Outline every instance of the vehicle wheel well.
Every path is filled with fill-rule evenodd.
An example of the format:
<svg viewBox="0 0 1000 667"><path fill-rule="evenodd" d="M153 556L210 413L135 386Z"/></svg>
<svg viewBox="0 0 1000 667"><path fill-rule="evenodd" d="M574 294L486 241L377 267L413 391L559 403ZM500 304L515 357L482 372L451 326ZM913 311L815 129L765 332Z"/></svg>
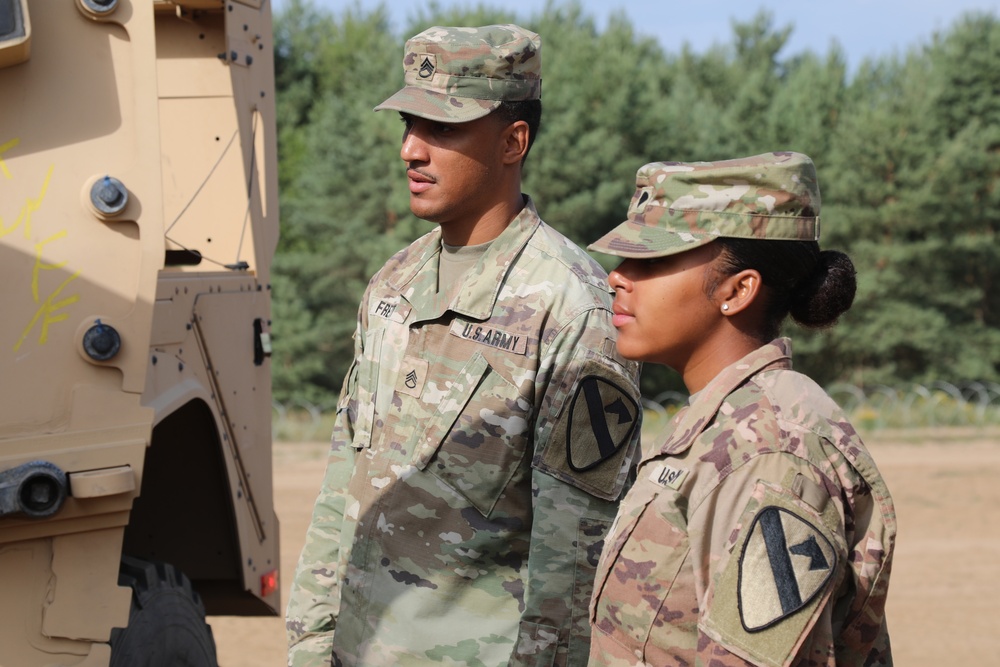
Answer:
<svg viewBox="0 0 1000 667"><path fill-rule="evenodd" d="M214 594L209 591L234 587L233 592L243 592L240 555L231 495L217 423L209 406L202 400L192 400L160 421L155 427L145 458L140 495L135 500L124 538L123 553L141 559L171 563L182 570L200 591L210 614L214 612Z"/></svg>

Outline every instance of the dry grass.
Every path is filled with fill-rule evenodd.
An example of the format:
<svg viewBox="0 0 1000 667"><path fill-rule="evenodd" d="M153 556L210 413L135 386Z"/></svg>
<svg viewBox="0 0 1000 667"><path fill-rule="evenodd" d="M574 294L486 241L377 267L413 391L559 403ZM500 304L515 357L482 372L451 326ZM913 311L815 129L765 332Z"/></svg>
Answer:
<svg viewBox="0 0 1000 667"><path fill-rule="evenodd" d="M895 500L899 523L899 534L891 583L888 613L896 664L910 667L995 664L1000 651L1000 622L992 604L1000 597L1000 483L1000 429L951 428L928 430L881 430L866 434L866 440ZM281 523L282 591L286 595L323 472L327 443L279 443L274 449L275 504ZM209 620L214 629L222 667L274 667L285 664L283 621L279 618L214 617Z"/></svg>

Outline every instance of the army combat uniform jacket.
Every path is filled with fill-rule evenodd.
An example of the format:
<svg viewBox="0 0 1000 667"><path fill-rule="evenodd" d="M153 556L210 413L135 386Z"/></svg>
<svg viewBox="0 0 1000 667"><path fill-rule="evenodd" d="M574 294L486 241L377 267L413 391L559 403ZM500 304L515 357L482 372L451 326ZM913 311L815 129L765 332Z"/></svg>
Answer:
<svg viewBox="0 0 1000 667"><path fill-rule="evenodd" d="M416 665L420 664L521 665L585 664L589 649L588 607L599 552L633 462L641 418L636 365L617 358L605 273L588 255L541 221L530 202L492 244L460 287L438 293L439 228L395 255L371 281L359 309L355 357L340 397L330 459L291 592L287 619L291 665L333 665Z"/></svg>
<svg viewBox="0 0 1000 667"><path fill-rule="evenodd" d="M869 453L836 404L812 380L791 370L790 341L778 338L725 369L675 417L672 433L661 447L644 449L635 484L626 495L602 556L595 585L591 665L780 666L886 665L892 663L884 613L896 525L893 502Z"/></svg>

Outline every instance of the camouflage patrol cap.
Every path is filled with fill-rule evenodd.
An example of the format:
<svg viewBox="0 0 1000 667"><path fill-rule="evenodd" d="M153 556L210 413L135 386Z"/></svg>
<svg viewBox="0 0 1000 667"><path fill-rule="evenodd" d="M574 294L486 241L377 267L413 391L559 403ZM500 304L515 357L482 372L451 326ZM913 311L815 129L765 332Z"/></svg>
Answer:
<svg viewBox="0 0 1000 667"><path fill-rule="evenodd" d="M636 190L630 204L626 220L590 246L591 250L628 258L651 258L679 253L708 243L720 237L816 241L819 237L820 198L815 168L809 156L792 152L775 152L750 157L714 162L656 162L644 165L637 171Z"/></svg>
<svg viewBox="0 0 1000 667"><path fill-rule="evenodd" d="M517 101L541 99L541 43L539 35L512 24L477 27L432 27L409 39L405 46L403 62L405 86L374 109L391 109L442 122L468 122L485 116L498 107L501 101Z"/></svg>

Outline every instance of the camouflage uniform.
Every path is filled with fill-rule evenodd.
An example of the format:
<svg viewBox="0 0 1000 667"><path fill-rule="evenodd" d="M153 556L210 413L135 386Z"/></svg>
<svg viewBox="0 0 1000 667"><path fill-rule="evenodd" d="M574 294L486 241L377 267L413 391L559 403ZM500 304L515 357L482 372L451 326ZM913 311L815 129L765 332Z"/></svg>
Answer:
<svg viewBox="0 0 1000 667"><path fill-rule="evenodd" d="M677 414L666 442L656 448L644 445L635 483L625 497L601 558L591 610L592 633L590 665L815 666L892 664L884 611L897 523L891 497L871 457L842 411L812 380L791 370L791 341L778 338L724 369ZM684 251L723 236L809 240L818 238L819 193L811 160L797 153L779 153L719 163L653 163L640 169L628 221L590 247L630 257L656 257Z"/></svg>
<svg viewBox="0 0 1000 667"><path fill-rule="evenodd" d="M441 234L439 227L396 255L372 279L362 301L355 337L356 355L340 395L330 460L292 588L287 620L291 665L335 665L414 665L443 663L477 665L583 665L589 652L588 608L597 560L633 462L641 418L636 365L617 356L606 274L587 254L540 220L530 200L524 208L489 246L463 284L438 293Z"/></svg>
<svg viewBox="0 0 1000 667"><path fill-rule="evenodd" d="M599 545L615 512L639 418L634 365L616 360L609 297L597 264L540 220L530 203L489 249L462 290L449 302L436 293L440 232L436 230L395 256L371 281L359 312L355 359L341 395L330 463L307 539L289 610L289 631L304 659L293 664L309 664L310 654L329 654L330 646L343 664L427 664L450 660L484 664L554 664L582 664L587 648L587 607ZM608 460L600 464L602 439L609 442ZM599 397L600 409L591 413L590 392Z"/></svg>
<svg viewBox="0 0 1000 667"><path fill-rule="evenodd" d="M672 433L663 445L644 452L635 483L622 504L599 567L592 612L591 665L859 665L892 664L884 615L896 521L892 501L873 460L840 409L808 378L791 370L790 341L780 338L724 370L674 419Z"/></svg>

